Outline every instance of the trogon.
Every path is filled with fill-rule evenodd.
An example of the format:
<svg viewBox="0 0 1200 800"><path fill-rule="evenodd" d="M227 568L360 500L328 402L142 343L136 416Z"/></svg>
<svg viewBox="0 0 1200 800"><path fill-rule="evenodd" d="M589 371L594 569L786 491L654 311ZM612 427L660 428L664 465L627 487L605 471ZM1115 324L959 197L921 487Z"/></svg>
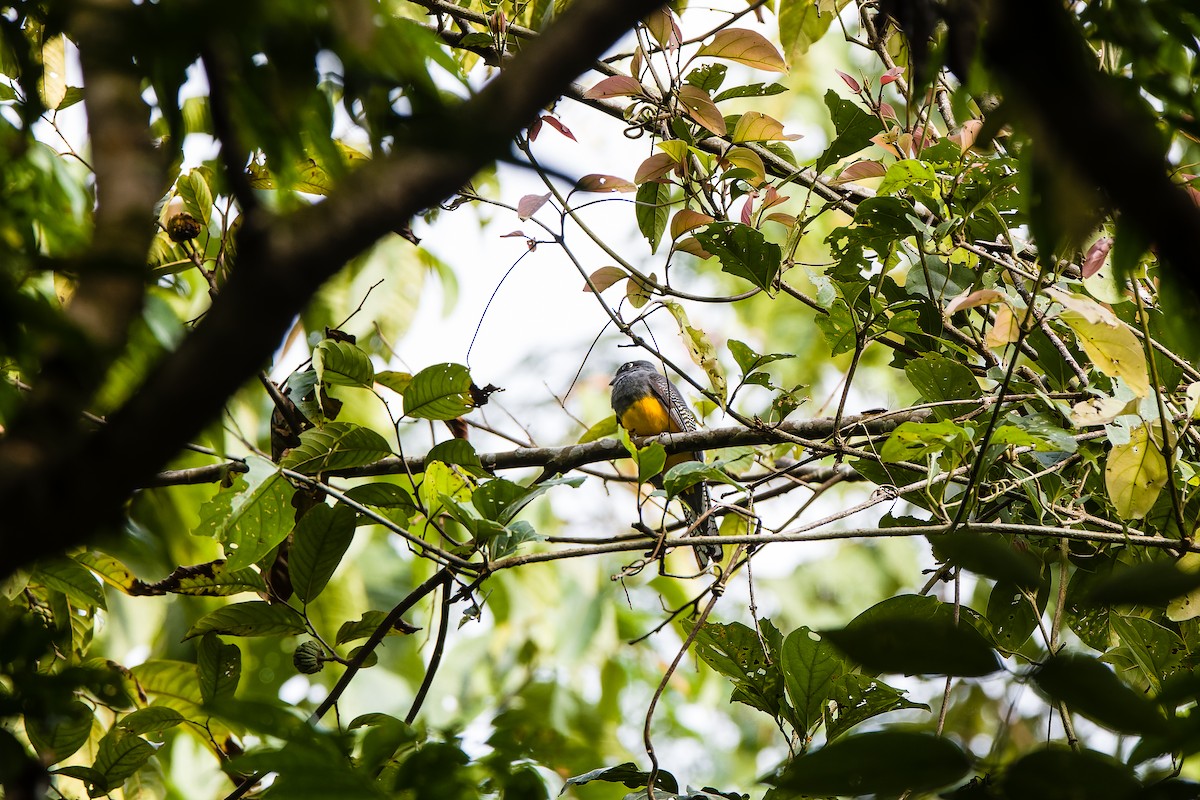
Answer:
<svg viewBox="0 0 1200 800"><path fill-rule="evenodd" d="M610 383L612 390L611 402L619 424L632 434L638 436L653 436L664 433L677 433L697 430L698 426L683 397L673 384L648 361L640 360L626 363L619 367ZM716 536L718 528L712 515L705 516L710 508L710 496L706 483L700 482L685 490L680 496L690 528L689 535ZM711 561L720 561L723 554L719 544L704 544L693 548L701 570ZM692 451L669 455L664 469L689 460L704 461L703 451ZM662 478L660 474L650 481L661 489ZM703 523L695 524L703 516Z"/></svg>

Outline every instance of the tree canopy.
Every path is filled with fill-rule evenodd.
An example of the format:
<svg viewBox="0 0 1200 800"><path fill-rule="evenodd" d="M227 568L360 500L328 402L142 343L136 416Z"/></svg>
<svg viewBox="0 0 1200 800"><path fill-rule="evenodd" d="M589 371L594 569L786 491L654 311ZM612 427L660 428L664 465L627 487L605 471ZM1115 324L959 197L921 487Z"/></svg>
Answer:
<svg viewBox="0 0 1200 800"><path fill-rule="evenodd" d="M50 0L7 7L0 19L0 531L0 779L5 797L788 798L798 797L1175 798L1200 792L1200 543L1200 371L1195 364L1200 240L1200 12L1180 0L781 0L700 4L607 0L398 0L157 2ZM702 430L631 438L609 408L608 381L620 362L649 359L684 392ZM677 498L705 481L720 536L698 536ZM440 303L475 330L449 361L430 307ZM723 546L720 562L696 572L694 543ZM544 275L520 296L504 288L534 266ZM708 453L665 469L669 453Z"/></svg>

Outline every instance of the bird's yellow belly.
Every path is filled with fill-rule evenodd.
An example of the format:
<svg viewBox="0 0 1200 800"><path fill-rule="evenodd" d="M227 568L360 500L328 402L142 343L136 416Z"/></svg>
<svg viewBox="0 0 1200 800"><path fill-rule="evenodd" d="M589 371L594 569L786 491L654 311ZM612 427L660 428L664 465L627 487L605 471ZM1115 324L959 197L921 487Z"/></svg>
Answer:
<svg viewBox="0 0 1200 800"><path fill-rule="evenodd" d="M619 421L622 426L631 433L638 436L651 436L666 432L679 432L679 428L673 423L667 410L657 398L649 396L633 403L620 415Z"/></svg>

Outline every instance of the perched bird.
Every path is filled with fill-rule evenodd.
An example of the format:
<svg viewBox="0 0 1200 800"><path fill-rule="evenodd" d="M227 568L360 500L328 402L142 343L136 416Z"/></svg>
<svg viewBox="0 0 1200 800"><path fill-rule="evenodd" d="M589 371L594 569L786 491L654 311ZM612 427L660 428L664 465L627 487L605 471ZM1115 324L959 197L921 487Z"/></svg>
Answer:
<svg viewBox="0 0 1200 800"><path fill-rule="evenodd" d="M626 363L619 367L610 383L612 390L611 402L619 424L631 434L638 436L653 436L663 433L676 433L696 430L698 426L679 391L649 361L639 360ZM702 482L687 488L680 496L688 523L692 528L688 535L717 536L717 526L712 515L704 516L711 508L708 486ZM703 544L693 548L701 570L711 561L720 561L724 552L719 544ZM675 453L667 457L666 469L688 460L704 461L703 451ZM656 487L662 487L662 475L651 480ZM703 516L703 523L695 524Z"/></svg>

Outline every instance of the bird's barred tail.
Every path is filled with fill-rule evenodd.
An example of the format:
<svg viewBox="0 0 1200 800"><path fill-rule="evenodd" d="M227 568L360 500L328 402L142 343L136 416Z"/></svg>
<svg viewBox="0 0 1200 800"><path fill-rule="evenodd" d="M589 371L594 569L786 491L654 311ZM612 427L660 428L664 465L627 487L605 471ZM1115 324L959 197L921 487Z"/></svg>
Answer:
<svg viewBox="0 0 1200 800"><path fill-rule="evenodd" d="M711 500L707 484L701 482L687 489L680 495L685 511L685 518L692 528L687 535L704 536L717 536L718 532L716 521L713 515L709 514L702 523L696 526L696 521L710 510ZM700 569L706 569L710 561L719 562L723 559L723 547L718 544L702 544L693 548Z"/></svg>

